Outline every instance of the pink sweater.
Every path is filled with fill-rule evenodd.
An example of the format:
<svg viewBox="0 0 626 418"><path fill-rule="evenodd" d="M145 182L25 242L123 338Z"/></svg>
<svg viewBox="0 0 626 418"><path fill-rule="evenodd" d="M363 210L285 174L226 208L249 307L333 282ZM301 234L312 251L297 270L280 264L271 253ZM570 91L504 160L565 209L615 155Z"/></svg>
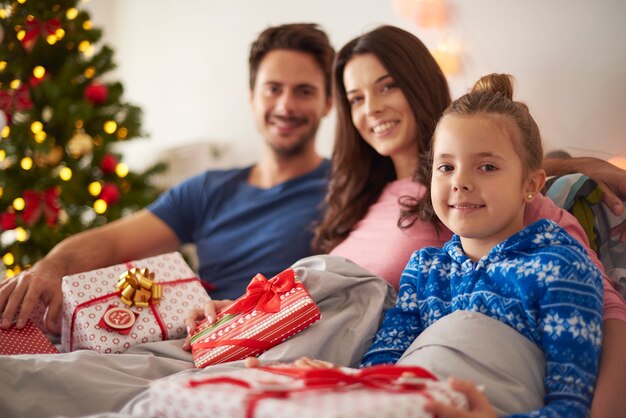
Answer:
<svg viewBox="0 0 626 418"><path fill-rule="evenodd" d="M401 274L414 251L427 246L440 247L451 238L451 233L446 228L438 234L432 225L417 221L411 228L403 230L397 227L400 210L398 198L404 195L410 195L422 198L426 191L424 185L413 182L409 177L392 182L386 186L377 202L371 206L363 219L357 223L348 238L332 250L329 254L346 257L386 280L397 289ZM548 218L558 223L576 239L584 245L590 257L603 273L604 283L604 319L618 319L626 323L626 304L619 293L614 288L596 254L590 249L586 235L576 219L570 213L555 205L552 200L539 194L526 208L525 225L542 218Z"/></svg>

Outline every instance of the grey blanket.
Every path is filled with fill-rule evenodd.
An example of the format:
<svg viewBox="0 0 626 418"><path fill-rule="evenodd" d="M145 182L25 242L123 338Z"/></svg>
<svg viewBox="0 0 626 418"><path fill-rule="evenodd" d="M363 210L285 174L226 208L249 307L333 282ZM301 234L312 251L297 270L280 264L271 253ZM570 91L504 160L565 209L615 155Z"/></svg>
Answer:
<svg viewBox="0 0 626 418"><path fill-rule="evenodd" d="M484 387L487 396L500 416L526 412L541 408L544 404L544 394L545 358L542 350L531 341L507 325L480 313L461 311L457 311L444 317L422 332L400 359L398 365L418 365L429 370L441 379L453 376L473 381Z"/></svg>
<svg viewBox="0 0 626 418"><path fill-rule="evenodd" d="M107 355L89 351L82 351L52 355L0 356L0 416L7 418L11 417L146 416L149 384L154 380L187 373L208 373L243 366L243 362L235 362L199 370L194 368L191 354L181 350L183 340L175 340L136 345L123 354ZM299 261L294 267L322 312L322 319L302 332L260 356L261 361L291 361L304 356L323 359L340 365L353 366L358 364L379 326L384 310L392 306L395 300L395 292L385 281L344 258L328 256L314 256Z"/></svg>

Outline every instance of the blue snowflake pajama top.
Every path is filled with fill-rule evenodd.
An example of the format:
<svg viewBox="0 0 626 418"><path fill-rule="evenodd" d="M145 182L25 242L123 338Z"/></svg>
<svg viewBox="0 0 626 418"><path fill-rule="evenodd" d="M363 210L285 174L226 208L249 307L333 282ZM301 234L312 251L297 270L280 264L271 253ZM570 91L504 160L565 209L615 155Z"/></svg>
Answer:
<svg viewBox="0 0 626 418"><path fill-rule="evenodd" d="M397 305L388 311L373 343L363 359L363 366L395 363L421 332L439 319L453 312L461 310L481 313L509 325L534 343L544 351L546 363L544 408L518 416L537 416L586 417L589 412L598 369L602 335L602 322L603 284L600 272L588 258L585 249L557 224L545 219L534 223L497 245L477 263L468 258L463 251L459 237L455 235L443 248L425 248L414 253L402 275Z"/></svg>

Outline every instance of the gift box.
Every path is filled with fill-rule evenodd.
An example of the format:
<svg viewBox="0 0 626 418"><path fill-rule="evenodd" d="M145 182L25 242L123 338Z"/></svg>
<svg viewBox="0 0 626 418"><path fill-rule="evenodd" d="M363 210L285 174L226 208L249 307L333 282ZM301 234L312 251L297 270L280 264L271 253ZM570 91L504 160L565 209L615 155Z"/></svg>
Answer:
<svg viewBox="0 0 626 418"><path fill-rule="evenodd" d="M59 352L51 342L32 321L28 320L24 328L18 329L13 325L7 329L0 329L0 355L25 354L55 354Z"/></svg>
<svg viewBox="0 0 626 418"><path fill-rule="evenodd" d="M240 360L250 356L256 356L273 347L319 320L321 316L319 309L304 286L298 279L293 269L288 269L269 280L259 273L254 277L246 289L246 294L218 313L214 324L209 324L206 320L200 323L195 333L191 336L190 341L195 364L198 368L229 361Z"/></svg>
<svg viewBox="0 0 626 418"><path fill-rule="evenodd" d="M62 281L63 302L62 351L89 349L104 353L122 353L135 344L186 337L186 326L184 322L190 310L203 307L210 299L200 281L178 252L170 253L64 277Z"/></svg>
<svg viewBox="0 0 626 418"><path fill-rule="evenodd" d="M205 375L183 376L155 381L150 388L151 416L156 417L200 418L209 416L213 418L317 418L321 417L334 418L380 418L431 418L432 414L425 411L422 406L429 400L434 400L463 409L469 408L465 396L455 391L446 382L440 382L430 373L419 367L378 366L362 369L297 369L289 367L274 366Z"/></svg>

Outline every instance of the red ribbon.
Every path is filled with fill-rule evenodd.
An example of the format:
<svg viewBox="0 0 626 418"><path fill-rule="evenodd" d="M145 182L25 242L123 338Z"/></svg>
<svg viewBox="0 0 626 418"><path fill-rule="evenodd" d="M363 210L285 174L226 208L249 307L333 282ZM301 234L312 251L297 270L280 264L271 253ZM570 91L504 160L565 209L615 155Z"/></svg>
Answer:
<svg viewBox="0 0 626 418"><path fill-rule="evenodd" d="M60 20L57 18L50 19L46 21L42 21L36 18L34 18L26 22L24 26L25 34L21 41L25 49L30 51L33 47L38 37L43 33L44 37L55 34L57 30L61 27Z"/></svg>
<svg viewBox="0 0 626 418"><path fill-rule="evenodd" d="M43 191L25 190L23 194L25 203L25 207L22 213L22 216L27 226L31 226L39 221L43 213L45 215L46 223L50 226L55 225L58 219L58 215L60 210L59 197L59 190L55 187L51 187Z"/></svg>
<svg viewBox="0 0 626 418"><path fill-rule="evenodd" d="M31 109L33 107L33 103L30 99L29 91L27 86L23 84L17 89L0 90L0 108L9 115L19 111Z"/></svg>
<svg viewBox="0 0 626 418"><path fill-rule="evenodd" d="M313 369L282 367L260 367L259 369L273 373L289 375L304 382L304 388L265 389L261 387L256 391L249 394L246 406L246 418L253 418L255 409L260 401L269 398L279 399L289 398L291 394L326 389L343 389L353 386L358 386L396 393L419 393L423 396L430 398L429 394L424 392L425 386L423 382L404 382L400 379L409 374L411 378L420 378L437 381L438 379L431 373L420 367L387 366L383 365L365 368L352 375L337 369ZM247 389L258 389L244 380L230 377L217 377L200 380L193 380L187 383L192 388L208 384L231 384Z"/></svg>
<svg viewBox="0 0 626 418"><path fill-rule="evenodd" d="M280 295L286 293L294 287L295 283L295 273L293 269L286 269L269 280L260 273L254 277L246 289L246 294L223 311L224 314L236 314L246 312L254 309L268 313L275 313L280 311Z"/></svg>

